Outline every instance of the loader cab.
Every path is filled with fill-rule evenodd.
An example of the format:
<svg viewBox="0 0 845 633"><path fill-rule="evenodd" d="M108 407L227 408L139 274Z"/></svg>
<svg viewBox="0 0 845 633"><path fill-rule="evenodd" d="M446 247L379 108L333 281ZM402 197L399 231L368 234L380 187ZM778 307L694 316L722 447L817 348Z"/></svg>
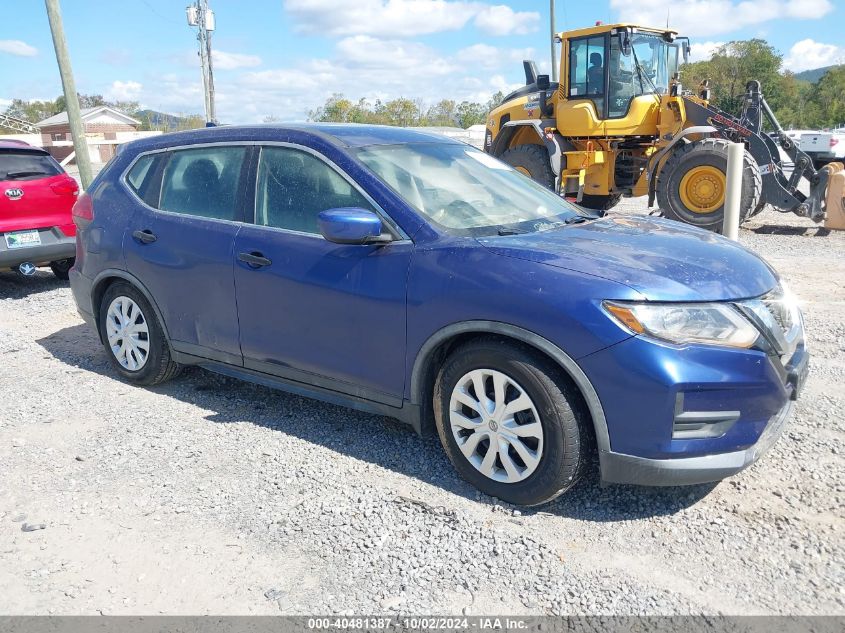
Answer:
<svg viewBox="0 0 845 633"><path fill-rule="evenodd" d="M642 107L632 112L632 104L641 100L645 109L658 102L660 95L668 94L672 78L686 49L684 45L686 38L678 38L673 31L653 31L625 25L597 27L561 34L562 49L561 74L567 80L564 93L567 103L560 114L565 120L559 123L559 128L592 129L605 120L612 127L625 127L625 120L631 115L631 123L643 121ZM602 125L600 130L594 130L596 134L608 132L607 125ZM570 109L575 116L572 121L566 121Z"/></svg>

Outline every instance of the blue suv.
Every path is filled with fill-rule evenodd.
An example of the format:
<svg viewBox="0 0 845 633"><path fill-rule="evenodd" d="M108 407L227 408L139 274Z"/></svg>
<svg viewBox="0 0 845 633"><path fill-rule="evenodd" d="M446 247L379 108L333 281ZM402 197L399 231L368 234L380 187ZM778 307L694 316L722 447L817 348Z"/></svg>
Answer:
<svg viewBox="0 0 845 633"><path fill-rule="evenodd" d="M116 372L128 381L151 386L173 377L182 365L197 365L216 372L402 420L421 433L434 428L458 473L484 492L513 503L531 505L549 501L572 486L596 450L604 482L669 485L714 481L738 472L758 458L779 436L808 371L802 315L772 269L755 254L717 235L669 221L639 217L596 218L481 151L437 136L386 127L322 124L212 128L145 139L125 146L76 203L77 257L69 276L79 312L97 331Z"/></svg>

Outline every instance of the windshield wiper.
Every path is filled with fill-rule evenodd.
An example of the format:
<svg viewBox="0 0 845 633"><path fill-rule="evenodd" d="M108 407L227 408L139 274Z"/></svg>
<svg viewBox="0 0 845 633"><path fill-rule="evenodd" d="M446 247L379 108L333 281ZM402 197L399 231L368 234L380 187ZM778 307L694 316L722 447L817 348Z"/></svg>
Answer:
<svg viewBox="0 0 845 633"><path fill-rule="evenodd" d="M564 222L568 225L581 223L586 222L589 218L580 215L576 215L566 219Z"/></svg>
<svg viewBox="0 0 845 633"><path fill-rule="evenodd" d="M502 226L498 228L497 233L499 236L518 235L525 234L529 232L527 231L511 227Z"/></svg>
<svg viewBox="0 0 845 633"><path fill-rule="evenodd" d="M45 172L41 171L21 171L17 172L10 172L6 174L6 179L12 179L29 176L40 175L49 175Z"/></svg>

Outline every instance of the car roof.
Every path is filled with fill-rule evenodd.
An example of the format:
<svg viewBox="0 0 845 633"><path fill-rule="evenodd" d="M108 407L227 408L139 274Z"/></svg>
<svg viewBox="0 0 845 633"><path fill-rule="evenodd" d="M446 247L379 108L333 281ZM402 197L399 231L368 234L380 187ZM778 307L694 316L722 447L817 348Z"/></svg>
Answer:
<svg viewBox="0 0 845 633"><path fill-rule="evenodd" d="M48 154L49 152L42 148L33 146L25 142L12 139L7 140L0 140L0 150L12 150L44 154Z"/></svg>
<svg viewBox="0 0 845 633"><path fill-rule="evenodd" d="M442 135L391 126L344 123L292 123L290 124L264 124L231 126L227 125L202 128L188 131L168 133L131 142L131 148L136 151L142 151L153 147L158 148L177 145L230 140L238 140L258 142L282 140L291 133L304 134L342 148L353 148L376 145L390 145L410 143L429 143L460 144L460 142Z"/></svg>

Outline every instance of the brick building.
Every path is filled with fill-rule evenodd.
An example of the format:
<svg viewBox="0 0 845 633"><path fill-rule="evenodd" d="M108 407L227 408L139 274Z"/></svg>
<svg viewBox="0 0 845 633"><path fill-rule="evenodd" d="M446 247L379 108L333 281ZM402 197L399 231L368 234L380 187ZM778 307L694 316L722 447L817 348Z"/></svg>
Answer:
<svg viewBox="0 0 845 633"><path fill-rule="evenodd" d="M105 163L113 156L119 138L118 133L135 132L142 123L119 111L107 106L99 106L80 110L82 121L91 152L91 161ZM43 146L59 161L65 159L73 150L72 137L66 111L43 120L36 124L41 133Z"/></svg>

